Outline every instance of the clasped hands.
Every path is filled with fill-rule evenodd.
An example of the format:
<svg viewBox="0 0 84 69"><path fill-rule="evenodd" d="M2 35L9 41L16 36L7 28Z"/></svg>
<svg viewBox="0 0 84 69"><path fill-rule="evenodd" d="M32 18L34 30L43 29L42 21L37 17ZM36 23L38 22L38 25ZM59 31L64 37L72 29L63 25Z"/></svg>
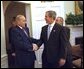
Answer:
<svg viewBox="0 0 84 69"><path fill-rule="evenodd" d="M38 50L38 46L35 44L33 44L33 51L37 51Z"/></svg>

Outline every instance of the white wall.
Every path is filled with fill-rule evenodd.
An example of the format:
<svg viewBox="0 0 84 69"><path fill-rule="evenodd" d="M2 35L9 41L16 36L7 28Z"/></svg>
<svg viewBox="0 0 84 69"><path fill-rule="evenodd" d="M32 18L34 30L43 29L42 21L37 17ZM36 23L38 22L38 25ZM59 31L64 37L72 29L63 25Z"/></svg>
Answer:
<svg viewBox="0 0 84 69"><path fill-rule="evenodd" d="M5 51L6 47L6 44L5 41L6 43L5 38L5 31L4 22L4 18L3 9L3 5L1 1L1 56L6 55L6 49Z"/></svg>
<svg viewBox="0 0 84 69"><path fill-rule="evenodd" d="M1 2L1 68L7 68L8 66L7 60L6 47L5 34L4 19L3 6L2 0Z"/></svg>
<svg viewBox="0 0 84 69"><path fill-rule="evenodd" d="M57 15L58 16L62 16L64 19L64 2L63 1L59 2L61 1L56 1L52 2L48 2L44 3L38 2L32 2L31 5L31 12L32 20L31 18L32 22L32 31L33 37L38 38L40 38L40 35L42 26L46 25L45 18L45 12L49 10L53 10L56 11ZM60 10L61 10L61 11L60 12Z"/></svg>
<svg viewBox="0 0 84 69"><path fill-rule="evenodd" d="M66 14L69 14L70 12L74 14L75 14L75 2L73 1L64 1L64 20L65 22ZM66 24L67 23L64 23L64 27Z"/></svg>
<svg viewBox="0 0 84 69"><path fill-rule="evenodd" d="M73 1L64 1L64 7L65 13L64 11L65 15L71 12L74 14L75 14L75 2Z"/></svg>
<svg viewBox="0 0 84 69"><path fill-rule="evenodd" d="M65 18L66 18L66 14L68 14L68 13L72 12L73 14L75 14L75 2L74 1L54 1L54 3L53 4L56 4L56 2L59 2L59 3L64 3L64 4L62 4L64 8L63 9L64 9L64 14L62 16L64 18L65 21ZM29 3L29 4L31 4L33 7L34 5L40 5L41 1L19 1L23 3L27 3L27 4ZM48 6L50 5L47 2ZM58 14L59 17L60 13ZM34 10L33 12L37 10ZM52 4L51 2L50 4ZM33 15L31 14L33 16ZM57 3L58 4L58 3ZM32 7L31 8L32 8ZM32 10L32 9L31 9ZM38 11L38 10L37 11ZM62 10L61 10L62 11ZM32 11L31 12L32 12Z"/></svg>

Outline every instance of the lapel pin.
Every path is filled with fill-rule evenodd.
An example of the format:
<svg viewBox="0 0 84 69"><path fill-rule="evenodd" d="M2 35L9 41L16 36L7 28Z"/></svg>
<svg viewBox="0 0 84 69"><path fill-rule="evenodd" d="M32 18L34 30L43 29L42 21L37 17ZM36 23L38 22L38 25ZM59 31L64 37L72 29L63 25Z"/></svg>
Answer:
<svg viewBox="0 0 84 69"><path fill-rule="evenodd" d="M54 30L53 30L54 32L56 31Z"/></svg>

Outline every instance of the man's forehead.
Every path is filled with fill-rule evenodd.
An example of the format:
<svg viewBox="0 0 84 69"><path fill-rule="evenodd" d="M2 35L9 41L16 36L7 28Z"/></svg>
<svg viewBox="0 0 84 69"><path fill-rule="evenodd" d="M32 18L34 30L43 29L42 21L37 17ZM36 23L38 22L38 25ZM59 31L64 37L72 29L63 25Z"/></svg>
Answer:
<svg viewBox="0 0 84 69"><path fill-rule="evenodd" d="M26 17L22 16L18 19L26 19L24 18Z"/></svg>
<svg viewBox="0 0 84 69"><path fill-rule="evenodd" d="M22 15L17 15L16 19L21 19L26 18Z"/></svg>

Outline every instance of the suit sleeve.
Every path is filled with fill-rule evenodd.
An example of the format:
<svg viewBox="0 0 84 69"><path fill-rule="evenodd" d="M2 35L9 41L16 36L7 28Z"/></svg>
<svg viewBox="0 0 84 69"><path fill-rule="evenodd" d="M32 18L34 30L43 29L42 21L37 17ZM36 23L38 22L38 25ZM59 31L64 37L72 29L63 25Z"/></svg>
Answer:
<svg viewBox="0 0 84 69"><path fill-rule="evenodd" d="M22 38L22 37L17 30L13 30L12 35L12 44L13 42L14 46L18 46L16 48L20 50L27 51L31 51L33 49L32 44L33 43L30 43L28 39L26 39Z"/></svg>
<svg viewBox="0 0 84 69"><path fill-rule="evenodd" d="M40 47L43 43L43 29L42 27L40 38L38 41L37 45Z"/></svg>
<svg viewBox="0 0 84 69"><path fill-rule="evenodd" d="M70 37L70 29L68 27L64 27L64 30L66 30L67 36L66 36L68 39L69 41Z"/></svg>
<svg viewBox="0 0 84 69"><path fill-rule="evenodd" d="M60 33L60 43L61 41L60 46L60 58L62 58L66 59L67 53L67 46L69 45L69 41L67 37L66 38L67 34L67 33L65 29L63 27Z"/></svg>
<svg viewBox="0 0 84 69"><path fill-rule="evenodd" d="M9 45L10 43L9 47L11 51L11 53L14 53L15 52L15 48L11 41L11 37L12 29L14 28L11 28L13 27L9 28L8 32L9 38Z"/></svg>
<svg viewBox="0 0 84 69"><path fill-rule="evenodd" d="M9 39L9 43L11 43L11 28L9 28L8 33Z"/></svg>
<svg viewBox="0 0 84 69"><path fill-rule="evenodd" d="M36 39L32 37L30 37L32 43L33 43L37 44L39 40L40 39Z"/></svg>
<svg viewBox="0 0 84 69"><path fill-rule="evenodd" d="M30 37L29 29L30 28L26 27L27 32L30 38L30 40L31 42L36 44L38 41L39 40L32 37Z"/></svg>

